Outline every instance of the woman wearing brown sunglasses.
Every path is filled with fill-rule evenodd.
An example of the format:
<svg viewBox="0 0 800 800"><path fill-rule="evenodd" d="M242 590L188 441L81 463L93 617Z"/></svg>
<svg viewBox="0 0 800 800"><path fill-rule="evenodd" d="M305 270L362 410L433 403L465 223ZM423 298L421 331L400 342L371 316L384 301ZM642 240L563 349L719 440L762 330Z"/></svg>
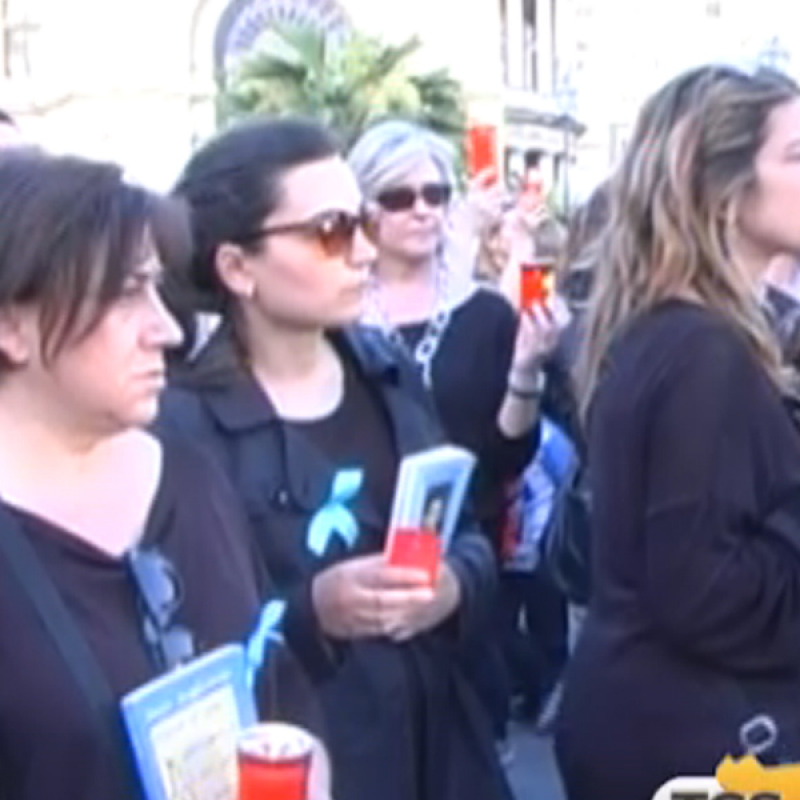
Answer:
<svg viewBox="0 0 800 800"><path fill-rule="evenodd" d="M326 132L312 123L262 120L227 132L207 144L188 163L176 191L190 206L197 249L184 286L176 288L175 297L192 298L192 308L220 311L223 323L199 355L176 372L176 384L164 407L163 424L182 430L207 446L234 481L246 504L256 549L288 599L284 635L316 679L327 719L336 797L359 800L496 800L510 795L493 753L490 732L454 660L462 641L476 628L492 592L492 557L484 538L465 521L460 526L437 585L432 591L418 573L387 566L383 554L399 457L442 441L417 371L377 333L356 326L375 250L369 240L370 222L361 213L361 195L355 179Z"/></svg>

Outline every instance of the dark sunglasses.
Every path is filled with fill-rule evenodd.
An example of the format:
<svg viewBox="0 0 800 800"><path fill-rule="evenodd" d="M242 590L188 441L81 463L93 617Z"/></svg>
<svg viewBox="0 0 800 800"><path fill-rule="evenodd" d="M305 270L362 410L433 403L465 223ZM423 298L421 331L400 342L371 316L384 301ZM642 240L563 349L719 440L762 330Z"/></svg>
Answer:
<svg viewBox="0 0 800 800"><path fill-rule="evenodd" d="M405 186L388 189L378 194L376 201L385 211L396 212L411 210L416 204L417 200L420 196L430 208L438 208L449 203L452 195L452 186L442 183L426 183L418 189Z"/></svg>
<svg viewBox="0 0 800 800"><path fill-rule="evenodd" d="M342 257L349 258L352 254L356 232L360 230L367 239L374 242L377 232L374 217L365 211L355 215L345 211L336 210L323 212L307 220L262 228L240 239L242 243L253 242L266 237L293 233L303 235L316 241L327 257Z"/></svg>
<svg viewBox="0 0 800 800"><path fill-rule="evenodd" d="M178 574L170 561L155 549L142 550L138 549L128 554L128 564L138 591L142 616L142 628L145 641L159 671L168 671L192 659L195 654L194 638L189 629L174 623L175 615L182 602L182 589Z"/></svg>

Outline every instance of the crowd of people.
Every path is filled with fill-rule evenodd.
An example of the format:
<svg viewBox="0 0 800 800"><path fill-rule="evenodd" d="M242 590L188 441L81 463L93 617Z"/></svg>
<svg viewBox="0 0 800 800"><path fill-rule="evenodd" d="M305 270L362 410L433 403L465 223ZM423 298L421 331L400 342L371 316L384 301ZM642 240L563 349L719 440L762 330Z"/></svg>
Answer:
<svg viewBox="0 0 800 800"><path fill-rule="evenodd" d="M322 124L299 118L256 118L222 131L192 154L167 197L130 185L117 165L45 153L0 115L0 552L0 795L16 800L142 798L118 708L121 695L219 645L247 639L267 602L282 601L281 646L273 643L255 683L260 715L301 725L316 737L311 800L509 800L510 720L528 720L553 741L568 800L647 800L673 776L711 774L724 755L755 751L766 764L800 760L800 718L791 703L800 682L800 122L800 88L782 73L708 65L674 78L645 104L621 163L588 200L565 219L481 174L463 182L451 144L418 124L392 119L372 125L346 154ZM445 442L468 449L477 460L468 495L434 585L420 571L388 564L384 554L400 459ZM591 596L581 609L542 551L577 466L590 500ZM522 295L522 269L529 260L551 265L551 292L530 306ZM38 595L47 597L52 618L39 614Z"/></svg>

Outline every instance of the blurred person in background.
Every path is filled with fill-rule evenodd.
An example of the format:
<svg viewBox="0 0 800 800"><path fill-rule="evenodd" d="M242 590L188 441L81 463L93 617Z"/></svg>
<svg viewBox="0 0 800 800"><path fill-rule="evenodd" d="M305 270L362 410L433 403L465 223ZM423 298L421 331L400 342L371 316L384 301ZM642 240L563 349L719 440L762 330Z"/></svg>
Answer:
<svg viewBox="0 0 800 800"><path fill-rule="evenodd" d="M506 221L506 238L508 242L509 255L498 285L513 307L519 307L521 282L520 273L522 265L527 262L540 261L548 263L552 270L551 287L555 288L556 267L563 256L567 233L565 228L544 204L532 210L527 210L518 204L509 211Z"/></svg>
<svg viewBox="0 0 800 800"><path fill-rule="evenodd" d="M540 539L552 508L555 490L564 475L553 473L553 460L548 457L556 441L572 433L577 413L569 370L556 357L569 324L561 333L554 349L542 363L544 382L541 409L544 422L537 450L520 479L511 485L509 511L505 527L504 556L500 595L505 657L510 668L514 693L519 702L515 704L515 714L525 720L535 720L537 730L543 734L549 732L557 709L559 681L567 659L569 631L567 601L539 559ZM514 237L526 237L533 259L551 262L554 274L563 257L567 231L546 209L541 207L535 215L513 212ZM510 258L503 276L503 288L518 303L520 260Z"/></svg>
<svg viewBox="0 0 800 800"><path fill-rule="evenodd" d="M583 316L599 251L598 240L607 221L607 189L602 185L571 215L565 236L555 220L534 227L533 251L554 262L556 288L574 313L543 369L547 379L542 400L543 434L536 456L527 468L521 481L512 486L507 532L505 571L501 582L506 636L506 656L511 668L518 701L514 710L524 718L533 718L540 733L550 732L558 712L561 692L561 678L568 655L568 642L577 638L585 609L581 606L568 607L565 589L557 583L563 576L551 576L547 561L539 561L551 515L560 513L557 504L571 502L563 491L581 490L585 482L585 440L572 376L582 329ZM509 263L509 275L515 275L515 264ZM509 283L515 288L517 279Z"/></svg>
<svg viewBox="0 0 800 800"><path fill-rule="evenodd" d="M480 226L480 237L478 253L475 265L475 277L478 282L488 287L497 287L511 257L511 234L509 230L508 212L501 210L493 214L486 222Z"/></svg>
<svg viewBox="0 0 800 800"><path fill-rule="evenodd" d="M568 672L555 744L568 800L647 800L665 782L679 775L711 775L724 756L755 747L764 763L800 760L800 716L795 705L800 687L800 438L781 396L786 390L779 353L761 307L761 280L772 258L783 252L800 253L800 93L795 83L780 73L711 66L692 70L670 81L643 106L630 144L609 189L610 220L603 235L578 371L579 398L587 419L593 532L593 597Z"/></svg>
<svg viewBox="0 0 800 800"><path fill-rule="evenodd" d="M583 453L584 439L575 390L573 374L583 334L586 306L591 290L592 278L599 266L601 237L608 220L608 188L602 183L590 196L587 201L573 212L566 227L566 236L558 241L561 246L547 251L555 259L555 286L560 296L564 298L571 312L571 319L559 339L558 345L545 365L547 381L543 405L544 413L567 434L579 453ZM539 247L547 247L545 242Z"/></svg>
<svg viewBox="0 0 800 800"><path fill-rule="evenodd" d="M608 186L604 183L597 187L585 202L574 210L567 222L567 234L562 255L558 263L557 285L574 312L579 312L586 306L591 290L591 280L596 264L599 252L599 244L603 230L608 221Z"/></svg>

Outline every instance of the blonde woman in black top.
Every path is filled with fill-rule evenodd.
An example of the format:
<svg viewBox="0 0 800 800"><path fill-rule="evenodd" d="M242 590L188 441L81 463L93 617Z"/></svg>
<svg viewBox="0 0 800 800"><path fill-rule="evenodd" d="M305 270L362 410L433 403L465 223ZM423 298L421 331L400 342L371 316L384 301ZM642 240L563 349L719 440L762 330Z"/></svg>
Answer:
<svg viewBox="0 0 800 800"><path fill-rule="evenodd" d="M647 800L665 782L679 775L712 775L723 756L754 747L766 762L800 759L800 715L796 701L800 688L800 437L782 401L784 385L778 349L761 308L761 280L770 260L780 252L800 252L800 90L784 75L711 66L693 70L671 81L645 104L623 161L609 188L610 222L604 233L587 315L587 334L578 377L589 426L588 450L593 507L593 597L566 683L556 748L569 800Z"/></svg>

